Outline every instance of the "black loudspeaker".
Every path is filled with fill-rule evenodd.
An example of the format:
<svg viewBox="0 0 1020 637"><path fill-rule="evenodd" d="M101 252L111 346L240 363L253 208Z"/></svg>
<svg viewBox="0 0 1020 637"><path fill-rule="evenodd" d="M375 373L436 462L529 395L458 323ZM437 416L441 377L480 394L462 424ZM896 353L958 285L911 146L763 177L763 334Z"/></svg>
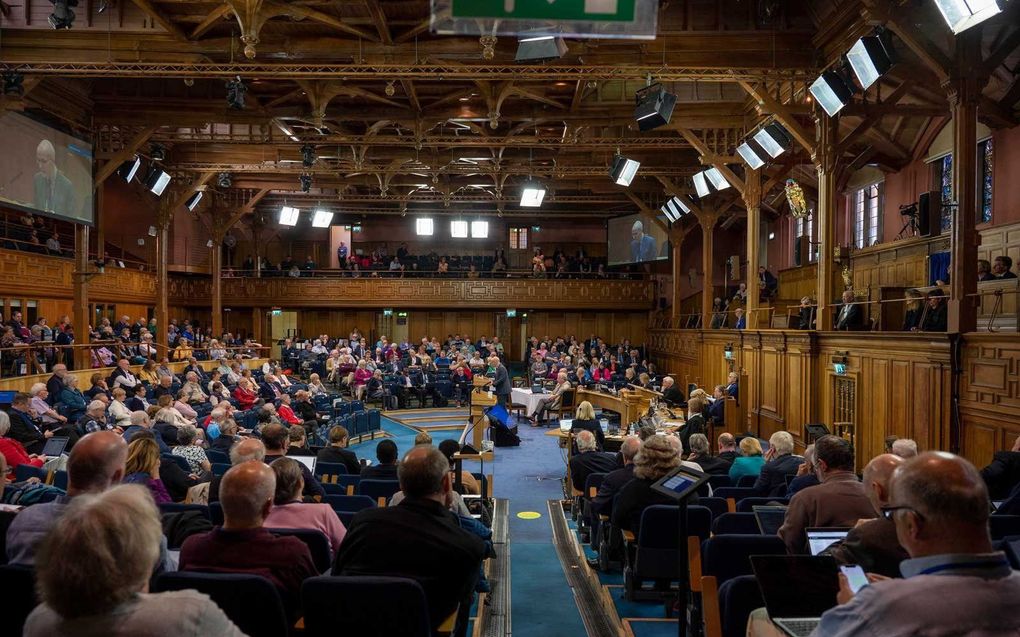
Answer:
<svg viewBox="0 0 1020 637"><path fill-rule="evenodd" d="M809 423L805 425L807 436L806 435L809 445L821 437L829 434L829 431L826 425L821 423Z"/></svg>
<svg viewBox="0 0 1020 637"><path fill-rule="evenodd" d="M942 208L941 193L937 191L932 191L920 194L918 202L918 231L921 236L938 236L941 232Z"/></svg>

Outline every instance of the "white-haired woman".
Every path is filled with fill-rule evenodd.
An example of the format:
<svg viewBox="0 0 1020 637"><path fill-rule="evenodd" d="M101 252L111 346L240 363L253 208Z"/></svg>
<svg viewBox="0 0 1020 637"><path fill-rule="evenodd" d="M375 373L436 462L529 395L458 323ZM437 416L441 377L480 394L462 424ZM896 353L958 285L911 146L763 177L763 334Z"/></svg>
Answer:
<svg viewBox="0 0 1020 637"><path fill-rule="evenodd" d="M164 635L193 634L243 637L242 633L208 596L191 590L151 594L147 592L152 571L160 555L162 528L157 507L144 488L133 485L121 485L97 495L87 494L76 496L57 520L53 529L42 541L36 561L37 588L42 602L27 618L23 634L29 637L103 635Z"/></svg>

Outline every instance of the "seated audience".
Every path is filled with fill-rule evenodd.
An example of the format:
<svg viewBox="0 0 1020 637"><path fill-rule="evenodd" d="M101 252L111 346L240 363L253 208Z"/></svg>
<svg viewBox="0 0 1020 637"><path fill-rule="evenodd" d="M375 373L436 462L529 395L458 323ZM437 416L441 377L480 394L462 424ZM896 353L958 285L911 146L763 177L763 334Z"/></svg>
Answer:
<svg viewBox="0 0 1020 637"><path fill-rule="evenodd" d="M1011 257L1005 255L1001 255L994 258L992 266L992 274L995 279L1017 279L1017 274L1011 271L1013 262Z"/></svg>
<svg viewBox="0 0 1020 637"><path fill-rule="evenodd" d="M673 500L652 490L652 485L664 476L683 464L700 471L700 466L680 461L683 448L678 437L672 435L653 435L643 441L639 450L634 459L634 479L624 485L620 490L613 505L611 520L614 531L614 536L610 546L616 546L623 539L617 532L623 530L632 531L636 537L639 532L641 515L645 508L660 504L669 505L674 504ZM697 496L692 496L688 501L692 504L697 504Z"/></svg>
<svg viewBox="0 0 1020 637"><path fill-rule="evenodd" d="M634 458L640 449L642 440L636 435L629 435L622 441L620 453L622 458L623 466L613 470L607 474L599 488L595 497L590 500L590 507L593 515L611 515L614 497L624 485L628 483L634 476Z"/></svg>
<svg viewBox="0 0 1020 637"><path fill-rule="evenodd" d="M23 634L31 637L105 635L221 635L227 637L243 637L242 633L208 596L191 590L151 594L147 592L154 566L159 562L162 531L159 513L149 497L139 487L119 486L95 495L80 495L68 504L39 549L36 572L38 592L42 602L27 618Z"/></svg>
<svg viewBox="0 0 1020 637"><path fill-rule="evenodd" d="M129 445L123 482L127 484L139 484L147 488L156 504L173 503L172 499L160 478L160 465L161 459L159 449L154 439L147 436L138 435Z"/></svg>
<svg viewBox="0 0 1020 637"><path fill-rule="evenodd" d="M769 449L764 455L765 463L762 467L754 487L757 494L764 497L782 497L787 489L787 475L796 475L803 458L793 454L794 444L792 435L786 431L777 431L769 438Z"/></svg>
<svg viewBox="0 0 1020 637"><path fill-rule="evenodd" d="M125 405L126 393L124 389L117 387L112 392L112 399L107 411L112 425L125 429L131 425L131 410Z"/></svg>
<svg viewBox="0 0 1020 637"><path fill-rule="evenodd" d="M765 463L761 445L757 438L752 436L748 436L740 440L739 447L741 455L734 458L729 474L731 480L733 484L737 483L742 476L760 476L761 470Z"/></svg>
<svg viewBox="0 0 1020 637"><path fill-rule="evenodd" d="M930 332L943 332L947 331L947 306L945 302L945 293L941 288L936 288L929 291L927 295L927 306L919 330Z"/></svg>
<svg viewBox="0 0 1020 637"><path fill-rule="evenodd" d="M907 461L892 474L890 503L882 512L895 522L898 539L911 557L899 567L905 579L876 580L853 595L844 578L840 577L840 605L824 613L814 634L836 637L871 634L886 637L901 637L933 634L1003 636L1016 634L1015 606L1020 596L1020 573L1013 571L1003 553L993 551L988 528L989 509L987 491L976 469L964 459L945 452L929 452Z"/></svg>
<svg viewBox="0 0 1020 637"><path fill-rule="evenodd" d="M329 429L329 444L318 452L317 457L318 462L322 462L343 464L348 474L357 475L361 474L362 467L355 453L346 449L349 434L345 427L338 425Z"/></svg>
<svg viewBox="0 0 1020 637"><path fill-rule="evenodd" d="M569 464L569 470L570 480L573 488L579 491L584 491L587 477L594 473L608 473L620 467L616 453L598 451L595 436L589 431L583 430L574 437L578 452L570 457Z"/></svg>
<svg viewBox="0 0 1020 637"><path fill-rule="evenodd" d="M239 428L236 422L233 418L227 417L218 422L220 432L219 436L212 439L209 445L209 449L218 451L229 454L230 450L240 439L238 435Z"/></svg>
<svg viewBox="0 0 1020 637"><path fill-rule="evenodd" d="M687 404L688 410L688 415L685 424L679 431L680 439L685 449L690 447L690 437L695 434L704 434L706 430L706 424L703 412L707 401L700 395L692 395Z"/></svg>
<svg viewBox="0 0 1020 637"><path fill-rule="evenodd" d="M534 414L531 418L533 425L537 426L538 423L544 420L547 412L559 409L562 399L563 394L567 391L571 390L571 385L568 379L568 374L564 371L557 373L557 382L555 387L549 394L538 401Z"/></svg>
<svg viewBox="0 0 1020 637"><path fill-rule="evenodd" d="M311 529L320 531L329 539L331 551L335 554L346 533L346 529L331 506L324 503L304 503L301 495L304 487L300 463L290 458L281 458L272 464L272 470L276 477L276 483L273 508L265 519L264 527L274 529Z"/></svg>
<svg viewBox="0 0 1020 637"><path fill-rule="evenodd" d="M992 501L1005 500L1020 483L1020 436L1017 436L1010 450L995 452L991 463L981 470L981 475L985 482Z"/></svg>
<svg viewBox="0 0 1020 637"><path fill-rule="evenodd" d="M717 457L726 461L732 463L739 454L734 436L732 434L724 432L718 436L717 441L718 452Z"/></svg>
<svg viewBox="0 0 1020 637"><path fill-rule="evenodd" d="M51 430L44 431L32 414L29 405L31 398L28 394L19 392L14 397L11 405L10 418L11 424L9 434L11 439L20 443L28 454L41 454L46 441L54 435Z"/></svg>
<svg viewBox="0 0 1020 637"><path fill-rule="evenodd" d="M799 467L795 478L789 482L785 495L788 498L792 498L794 494L803 489L821 484L817 476L814 463L815 457L815 448L813 443L804 450L803 461Z"/></svg>
<svg viewBox="0 0 1020 637"><path fill-rule="evenodd" d="M35 454L29 454L20 442L8 436L12 421L6 412L0 411L0 453L5 458L7 470L13 475L18 466L25 464L39 468L43 467L46 461L46 457Z"/></svg>
<svg viewBox="0 0 1020 637"><path fill-rule="evenodd" d="M332 575L349 576L387 575L412 578L419 582L424 590L433 629L441 623L460 606L456 635L466 635L467 619L480 566L487 549L479 537L461 528L458 518L446 508L452 494L452 479L448 463L442 453L431 447L419 446L411 449L400 464L399 479L404 498L397 506L366 508L355 515L337 554L332 571Z"/></svg>
<svg viewBox="0 0 1020 637"><path fill-rule="evenodd" d="M605 440L605 435L600 424L596 419L594 409L592 405L589 401L582 401L578 406L572 422L572 433L576 434L584 430L589 431L595 436L597 449L600 451L604 448Z"/></svg>
<svg viewBox="0 0 1020 637"><path fill-rule="evenodd" d="M790 554L807 553L806 528L853 527L860 520L874 519L878 515L854 472L854 456L853 449L849 442L837 436L825 435L815 441L815 470L819 477L821 484L801 490L791 499L784 522L778 533Z"/></svg>
<svg viewBox="0 0 1020 637"><path fill-rule="evenodd" d="M900 577L900 563L910 557L899 543L895 522L881 515L876 518L859 522L852 527L846 537L825 550L824 554L830 555L842 564L858 564L868 573L875 573L888 577ZM873 459L863 470L863 487L875 511L882 511L890 502L890 481L896 468L903 464L903 458L890 454L882 454Z"/></svg>
<svg viewBox="0 0 1020 637"><path fill-rule="evenodd" d="M289 430L281 424L272 423L265 426L262 431L262 440L265 446L265 464L271 464L281 458L285 457L289 444ZM324 497L325 491L319 482L304 464L299 463L304 483L303 495L307 498L314 498L319 501Z"/></svg>
<svg viewBox="0 0 1020 637"><path fill-rule="evenodd" d="M153 426L147 413L143 412L132 412L129 417L129 424L123 431L123 438L130 443L134 438L134 436L146 430L152 430ZM155 440L159 453L170 453L170 448L164 441L161 435L156 435ZM174 438L176 438L176 432L174 432Z"/></svg>
<svg viewBox="0 0 1020 637"><path fill-rule="evenodd" d="M705 435L700 433L691 435L689 443L691 452L687 460L700 466L702 471L711 475L728 475L733 462L717 457L712 457L710 449L710 443Z"/></svg>
<svg viewBox="0 0 1020 637"><path fill-rule="evenodd" d="M668 405L672 407L682 407L686 405L686 401L682 392L671 376L665 376L662 381L661 391L663 395L663 401Z"/></svg>
<svg viewBox="0 0 1020 637"><path fill-rule="evenodd" d="M73 498L86 493L99 493L119 483L124 475L128 446L121 436L113 432L98 432L82 437L69 456L67 464L68 482L66 494L50 502L32 505L19 512L8 529L6 547L8 563L30 565L34 564L38 545L47 534Z"/></svg>
<svg viewBox="0 0 1020 637"><path fill-rule="evenodd" d="M287 455L292 456L315 456L315 453L310 450L307 446L306 439L306 434L303 427L291 427L288 432L289 436Z"/></svg>
<svg viewBox="0 0 1020 637"><path fill-rule="evenodd" d="M398 480L398 464L397 466L398 450L396 445L392 440L386 439L378 443L376 449L376 457L379 463L361 468L361 479Z"/></svg>
<svg viewBox="0 0 1020 637"><path fill-rule="evenodd" d="M892 453L902 458L907 459L914 457L918 455L918 447L916 441L910 439L900 438L895 441L892 446Z"/></svg>
<svg viewBox="0 0 1020 637"><path fill-rule="evenodd" d="M211 464L198 437L198 431L195 426L187 425L177 429L177 445L170 451L174 455L183 457L188 463L192 473L199 474L211 474Z"/></svg>
<svg viewBox="0 0 1020 637"><path fill-rule="evenodd" d="M297 537L275 536L265 529L264 521L272 511L276 489L275 472L263 462L252 460L235 465L223 475L219 489L219 501L222 507L224 519L223 524L206 533L193 535L185 540L180 553L179 570L224 573L248 573L266 577L276 586L280 593L289 616L294 619L300 613L300 587L305 579L318 575L307 545Z"/></svg>

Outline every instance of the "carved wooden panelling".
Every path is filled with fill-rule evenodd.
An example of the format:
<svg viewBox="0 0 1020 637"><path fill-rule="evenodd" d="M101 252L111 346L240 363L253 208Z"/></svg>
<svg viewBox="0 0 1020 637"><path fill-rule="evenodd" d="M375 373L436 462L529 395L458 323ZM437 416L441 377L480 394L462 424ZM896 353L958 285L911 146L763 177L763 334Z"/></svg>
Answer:
<svg viewBox="0 0 1020 637"><path fill-rule="evenodd" d="M16 251L0 250L0 294L39 299L73 299L73 272L74 264L71 260L39 255L32 255ZM151 273L113 267L107 267L104 273L95 275L89 280L90 300L104 302L132 302L153 306L156 296L156 277Z"/></svg>
<svg viewBox="0 0 1020 637"><path fill-rule="evenodd" d="M960 409L962 417L961 442L964 454L979 466L987 464L995 451L1011 448L1020 431L1020 340L1014 335L978 334L968 336L963 347L962 375L960 381Z"/></svg>
<svg viewBox="0 0 1020 637"><path fill-rule="evenodd" d="M651 310L653 303L653 285L649 282L627 281L571 280L564 281L523 279L490 280L456 279L336 279L247 278L223 280L223 303L230 306L341 307L435 308L445 303L462 305L467 308L575 309ZM210 304L211 300L211 285L208 280L174 277L170 283L170 296L174 303Z"/></svg>

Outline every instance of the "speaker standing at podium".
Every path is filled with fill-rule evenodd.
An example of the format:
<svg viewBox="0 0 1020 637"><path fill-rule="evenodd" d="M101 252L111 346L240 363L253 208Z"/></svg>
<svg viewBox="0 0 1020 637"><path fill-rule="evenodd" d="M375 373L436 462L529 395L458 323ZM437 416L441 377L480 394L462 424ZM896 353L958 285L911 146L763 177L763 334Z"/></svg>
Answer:
<svg viewBox="0 0 1020 637"><path fill-rule="evenodd" d="M494 373L492 383L494 392L497 396L498 404L510 405L511 383L508 371L497 356L492 356L487 359L487 363L494 369Z"/></svg>

